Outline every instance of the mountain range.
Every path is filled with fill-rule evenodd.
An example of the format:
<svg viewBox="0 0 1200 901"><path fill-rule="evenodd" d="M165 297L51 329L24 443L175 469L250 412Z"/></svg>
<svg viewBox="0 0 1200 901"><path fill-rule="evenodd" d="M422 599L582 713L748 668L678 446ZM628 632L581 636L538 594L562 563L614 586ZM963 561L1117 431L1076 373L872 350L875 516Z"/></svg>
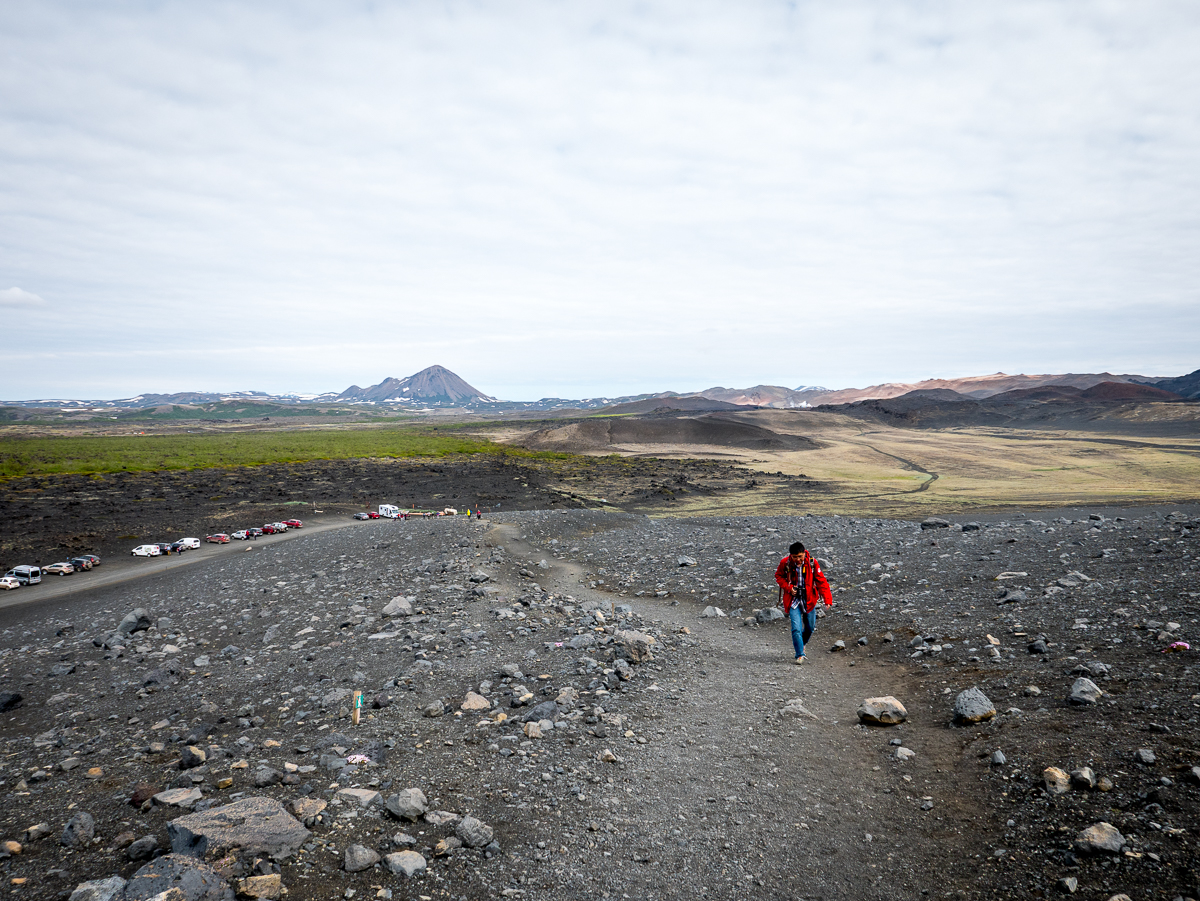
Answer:
<svg viewBox="0 0 1200 901"><path fill-rule="evenodd" d="M788 387L763 385L742 389L718 387L685 394L670 391L635 395L571 399L550 397L528 402L499 400L482 392L445 367L436 364L403 379L389 377L364 389L354 384L342 391L310 395L276 395L255 391L223 393L187 392L168 394L149 393L116 400L76 400L48 399L0 402L15 407L75 410L129 409L198 405L232 401L271 404L364 404L418 412L449 409L495 413L528 411L593 410L616 407L616 412L652 412L659 408L709 410L746 406L792 409L854 404L866 401L883 401L908 396L949 401L953 398L980 401L997 396L1034 391L1051 386L1083 393L1071 396L1076 400L1119 399L1120 391L1113 387L1102 389L1095 398L1085 395L1097 386L1128 386L1126 399L1151 399L1133 386L1147 386L1164 393L1153 395L1159 399L1173 398L1200 399L1200 370L1179 377L1159 378L1107 373L1012 375L1001 373L956 379L933 379L912 383L887 383L861 388L831 389L813 386Z"/></svg>

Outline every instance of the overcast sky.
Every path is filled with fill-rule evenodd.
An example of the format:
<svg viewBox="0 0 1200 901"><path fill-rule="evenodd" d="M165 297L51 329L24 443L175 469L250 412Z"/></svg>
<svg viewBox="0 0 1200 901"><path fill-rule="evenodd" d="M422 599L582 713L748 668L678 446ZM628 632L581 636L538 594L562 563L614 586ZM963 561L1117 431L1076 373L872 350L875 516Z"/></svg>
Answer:
<svg viewBox="0 0 1200 901"><path fill-rule="evenodd" d="M1180 374L1200 368L1200 4L1181 2L641 2L69 2L6 0L0 9L0 398L111 397L183 390L338 391L442 363L486 393L512 400L775 384L843 387L1004 371Z"/></svg>

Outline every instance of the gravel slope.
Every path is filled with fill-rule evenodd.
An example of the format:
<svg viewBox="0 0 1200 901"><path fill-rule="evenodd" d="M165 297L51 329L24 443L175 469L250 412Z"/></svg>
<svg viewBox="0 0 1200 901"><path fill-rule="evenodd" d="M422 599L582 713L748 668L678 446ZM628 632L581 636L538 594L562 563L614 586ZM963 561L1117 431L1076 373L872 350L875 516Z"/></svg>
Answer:
<svg viewBox="0 0 1200 901"><path fill-rule="evenodd" d="M23 845L0 864L26 897L61 898L83 880L135 873L129 843L146 835L166 851L167 824L188 810L128 802L138 786L200 788L196 811L248 796L326 802L303 849L278 861L234 853L215 861L224 880L277 872L290 897L569 898L621 897L822 898L1031 897L1053 894L1065 878L1086 898L1196 896L1195 652L1161 654L1171 642L1195 638L1200 577L1194 574L1198 510L1076 511L980 521L980 529L830 517L664 520L592 511L506 513L487 520L379 521L228 554L131 583L78 592L65 602L0 610L0 689L23 697L2 715L0 837ZM773 566L796 537L826 561L836 605L819 623L809 666L794 667L785 626L745 619L774 603ZM412 880L389 872L385 861L347 873L354 845L384 855L411 848L428 863ZM863 698L893 694L907 705L909 721L893 727L861 726L855 714ZM951 725L956 696L978 686L999 712L978 725ZM405 788L421 788L433 812L414 822L393 817L382 803ZM1122 834L1116 854L1084 853L1076 834L1102 820ZM1042 771L1093 769L1100 787L1049 792ZM94 817L94 836L69 849L59 834L79 810ZM454 848L466 816L492 827L494 844ZM1082 670L1104 693L1090 706L1066 701ZM123 616L140 606L150 628L112 636ZM359 688L367 698L360 725L350 725L350 692ZM411 598L410 615L383 616L393 597ZM482 710L461 710L471 691L483 697ZM730 615L702 617L710 604Z"/></svg>

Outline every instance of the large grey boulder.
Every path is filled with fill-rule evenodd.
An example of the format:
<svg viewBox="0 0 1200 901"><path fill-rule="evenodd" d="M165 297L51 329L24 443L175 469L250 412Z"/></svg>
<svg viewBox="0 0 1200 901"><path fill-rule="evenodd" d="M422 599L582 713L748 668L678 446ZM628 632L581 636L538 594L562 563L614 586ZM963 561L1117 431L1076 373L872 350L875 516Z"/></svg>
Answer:
<svg viewBox="0 0 1200 901"><path fill-rule="evenodd" d="M521 719L522 723L535 722L539 722L543 720L557 721L560 715L559 709L555 701L549 700L537 705L529 710Z"/></svg>
<svg viewBox="0 0 1200 901"><path fill-rule="evenodd" d="M784 619L784 615L782 611L779 607L768 607L756 611L754 615L756 622L763 624Z"/></svg>
<svg viewBox="0 0 1200 901"><path fill-rule="evenodd" d="M944 519L931 517L921 522L920 527L923 531L928 530L945 529L950 528L951 523Z"/></svg>
<svg viewBox="0 0 1200 901"><path fill-rule="evenodd" d="M993 718L996 714L996 709L990 700L977 686L959 693L956 697L954 707L954 720L960 724L970 724L982 722Z"/></svg>
<svg viewBox="0 0 1200 901"><path fill-rule="evenodd" d="M280 801L262 797L252 797L201 812L180 817L167 825L172 851L209 859L218 857L233 849L278 859L294 854L309 837L309 830L284 809Z"/></svg>
<svg viewBox="0 0 1200 901"><path fill-rule="evenodd" d="M167 854L145 865L131 877L120 897L120 901L147 901L171 889L178 889L186 901L234 901L235 895L233 890L213 867L191 856L179 854Z"/></svg>
<svg viewBox="0 0 1200 901"><path fill-rule="evenodd" d="M907 718L907 711L903 704L897 699L891 696L885 696L865 699L858 710L858 716L861 722L876 725L892 725L904 722Z"/></svg>

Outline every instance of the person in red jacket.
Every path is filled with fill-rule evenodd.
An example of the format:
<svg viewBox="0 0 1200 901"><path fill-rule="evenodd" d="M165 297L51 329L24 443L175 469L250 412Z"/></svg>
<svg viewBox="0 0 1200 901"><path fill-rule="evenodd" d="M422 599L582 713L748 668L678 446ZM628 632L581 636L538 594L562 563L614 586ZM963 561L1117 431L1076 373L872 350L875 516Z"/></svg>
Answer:
<svg viewBox="0 0 1200 901"><path fill-rule="evenodd" d="M832 597L828 583L816 559L809 554L802 542L794 542L789 549L789 554L780 561L774 578L780 587L780 601L790 621L792 638L796 655L795 664L802 664L805 660L804 647L810 640L816 624L816 607L819 599L823 599L826 606L832 606Z"/></svg>

